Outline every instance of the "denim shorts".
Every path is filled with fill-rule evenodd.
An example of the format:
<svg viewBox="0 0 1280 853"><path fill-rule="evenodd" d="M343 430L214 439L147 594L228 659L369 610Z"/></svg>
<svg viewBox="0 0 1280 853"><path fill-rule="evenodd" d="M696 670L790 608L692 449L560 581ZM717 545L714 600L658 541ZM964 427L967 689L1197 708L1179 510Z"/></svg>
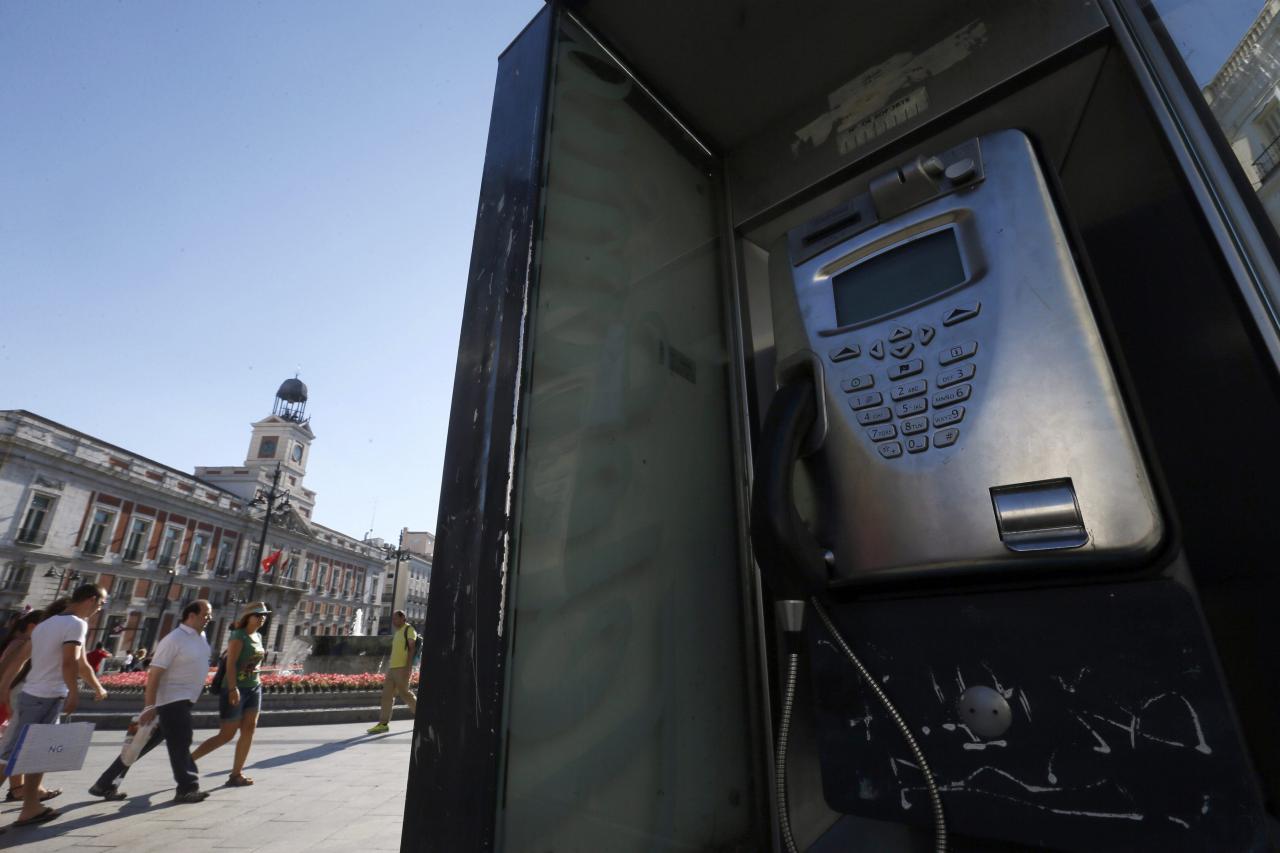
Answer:
<svg viewBox="0 0 1280 853"><path fill-rule="evenodd" d="M0 761L7 761L10 757L19 729L28 724L57 724L60 720L60 715L64 701L64 697L46 698L31 696L23 692L18 694L3 744L0 748Z"/></svg>
<svg viewBox="0 0 1280 853"><path fill-rule="evenodd" d="M260 686L239 688L240 702L234 706L229 703L229 690L222 690L219 695L219 716L221 721L227 722L240 720L246 711L259 711L261 707L262 690Z"/></svg>

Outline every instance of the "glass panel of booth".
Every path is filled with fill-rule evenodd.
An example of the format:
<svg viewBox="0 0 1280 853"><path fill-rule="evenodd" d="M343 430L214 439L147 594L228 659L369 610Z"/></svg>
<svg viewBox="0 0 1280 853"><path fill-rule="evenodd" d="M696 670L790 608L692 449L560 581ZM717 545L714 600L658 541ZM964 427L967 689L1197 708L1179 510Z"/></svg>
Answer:
<svg viewBox="0 0 1280 853"><path fill-rule="evenodd" d="M752 835L754 820L733 466L716 187L713 167L622 69L574 23L564 20L557 34L539 275L532 315L531 375L527 384L523 459L518 460L517 529L500 837L504 851L595 851L727 849Z"/></svg>
<svg viewBox="0 0 1280 853"><path fill-rule="evenodd" d="M1203 97L1250 185L1256 193L1273 228L1280 228L1280 59L1280 0L1149 0L1144 9L1155 25L1167 34L1163 43L1177 53L1169 58L1181 63Z"/></svg>

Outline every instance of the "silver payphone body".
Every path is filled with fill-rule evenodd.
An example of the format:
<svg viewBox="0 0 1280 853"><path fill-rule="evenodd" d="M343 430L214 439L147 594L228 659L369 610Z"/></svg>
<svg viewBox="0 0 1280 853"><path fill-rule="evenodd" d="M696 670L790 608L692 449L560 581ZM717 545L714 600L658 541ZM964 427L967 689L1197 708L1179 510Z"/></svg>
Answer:
<svg viewBox="0 0 1280 853"><path fill-rule="evenodd" d="M1032 144L1020 131L995 132L872 178L869 191L782 237L771 251L770 274L779 382L796 371L812 371L819 413L807 450L818 450L832 499L824 502L823 537L835 551L832 585L1049 560L1124 564L1149 554L1162 540L1162 521L1101 337Z"/></svg>

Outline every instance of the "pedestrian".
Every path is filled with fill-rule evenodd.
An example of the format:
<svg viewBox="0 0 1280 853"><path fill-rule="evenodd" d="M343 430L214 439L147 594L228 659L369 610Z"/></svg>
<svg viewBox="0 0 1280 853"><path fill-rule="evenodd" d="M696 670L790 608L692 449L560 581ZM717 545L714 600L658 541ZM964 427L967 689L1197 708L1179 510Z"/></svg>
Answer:
<svg viewBox="0 0 1280 853"><path fill-rule="evenodd" d="M131 671L136 672L144 671L148 663L147 657L148 651L146 648L140 648L136 650L133 658Z"/></svg>
<svg viewBox="0 0 1280 853"><path fill-rule="evenodd" d="M408 624L404 610L396 610L392 617L393 630L389 666L385 677L381 700L381 709L379 722L366 731L370 734L388 733L395 698L397 694L408 706L412 715L416 715L416 699L409 687L410 671L416 648L417 634L412 625Z"/></svg>
<svg viewBox="0 0 1280 853"><path fill-rule="evenodd" d="M225 675L219 698L220 731L202 743L191 756L194 761L234 739L238 730L240 737L236 744L233 765L227 784L233 787L253 785L255 780L243 775L243 769L251 746L261 708L260 666L265 654L260 632L270 612L264 602L252 602L245 605L238 620L233 624L226 653Z"/></svg>
<svg viewBox="0 0 1280 853"><path fill-rule="evenodd" d="M95 645L95 648L86 655L89 664L95 673L100 673L103 661L110 657L110 653L105 650L104 643L100 642Z"/></svg>
<svg viewBox="0 0 1280 853"><path fill-rule="evenodd" d="M126 649L125 655L122 662L121 669L122 672L133 672L133 666L134 656L131 650Z"/></svg>
<svg viewBox="0 0 1280 853"><path fill-rule="evenodd" d="M158 716L160 722L152 732L140 755L144 755L163 741L166 745L176 785L175 803L196 803L208 798L208 792L199 790L198 770L190 750L193 738L192 708L203 691L208 669L210 647L203 633L212 616L211 603L199 598L183 608L181 624L161 640L155 651L147 676L143 709L139 718L139 725L147 725ZM118 756L89 790L89 794L109 800L124 800L127 795L118 789L118 783L129 769Z"/></svg>
<svg viewBox="0 0 1280 853"><path fill-rule="evenodd" d="M31 635L37 625L44 617L44 611L30 610L18 618L0 650L0 719L7 718L8 724L0 741L0 752L6 752L10 744L16 737L21 725L14 708L14 701L21 690L29 664ZM22 773L9 778L9 789L4 802L13 802L21 799L24 780ZM43 799L50 799L62 792L45 792ZM4 780L3 765L0 765L0 785Z"/></svg>
<svg viewBox="0 0 1280 853"><path fill-rule="evenodd" d="M65 610L40 622L32 632L30 644L30 671L14 705L23 724L59 724L61 715L73 713L78 705L78 681L81 676L93 687L98 698L104 698L106 694L92 670L84 660L84 645L88 629L87 620L99 612L107 600L107 591L95 584L83 584L75 589ZM13 826L20 827L45 823L58 817L59 812L41 803L43 773L27 774L23 788L23 806ZM8 761L12 748L11 744L0 756L0 760Z"/></svg>

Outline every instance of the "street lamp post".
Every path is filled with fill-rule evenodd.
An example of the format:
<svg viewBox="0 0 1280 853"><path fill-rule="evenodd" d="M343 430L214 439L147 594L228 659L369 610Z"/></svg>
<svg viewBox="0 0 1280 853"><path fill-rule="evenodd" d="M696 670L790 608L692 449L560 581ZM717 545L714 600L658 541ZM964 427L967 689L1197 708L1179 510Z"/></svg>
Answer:
<svg viewBox="0 0 1280 853"><path fill-rule="evenodd" d="M395 566L393 576L393 585L391 605L393 615L396 608L396 598L398 590L399 570L402 559L410 555L410 551L403 548L403 538L404 532L402 528L398 542L398 547L392 549L389 545L384 547L384 551L387 560L395 558Z"/></svg>
<svg viewBox="0 0 1280 853"><path fill-rule="evenodd" d="M165 612L171 591L177 575L177 568L169 568L165 570L168 576L168 582L161 600L154 628L149 634L146 648L150 649L154 649L159 632L161 628L161 621Z"/></svg>
<svg viewBox="0 0 1280 853"><path fill-rule="evenodd" d="M282 491L278 489L281 473L280 462L275 465L270 489L265 491L260 488L249 506L265 506L258 550L254 567L254 573L249 592L248 601L256 600L256 589L265 556L266 541L270 522L273 513L282 513L290 507L288 490ZM282 499L281 504L277 508L276 501Z"/></svg>
<svg viewBox="0 0 1280 853"><path fill-rule="evenodd" d="M81 575L77 570L71 568L61 569L56 569L51 566L45 574L45 578L57 578L59 582L52 599L55 600L62 594L64 587L64 583L68 587L76 581L80 579Z"/></svg>

